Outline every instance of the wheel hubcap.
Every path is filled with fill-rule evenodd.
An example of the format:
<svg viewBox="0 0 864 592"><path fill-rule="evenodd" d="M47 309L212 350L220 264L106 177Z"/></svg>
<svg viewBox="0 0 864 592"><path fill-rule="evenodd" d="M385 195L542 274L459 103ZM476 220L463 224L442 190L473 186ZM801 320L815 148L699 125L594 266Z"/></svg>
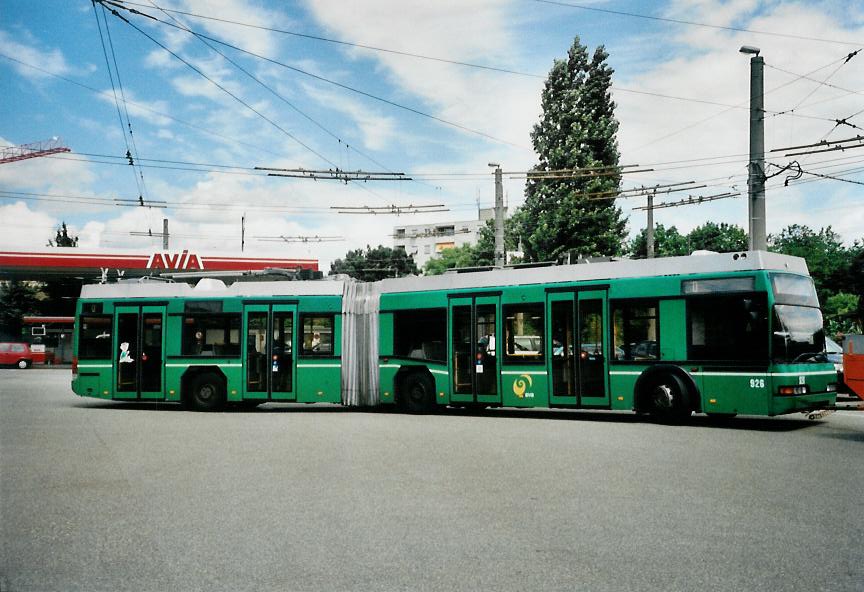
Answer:
<svg viewBox="0 0 864 592"><path fill-rule="evenodd" d="M205 385L200 388L198 393L199 399L204 400L208 400L213 397L214 391L212 385Z"/></svg>
<svg viewBox="0 0 864 592"><path fill-rule="evenodd" d="M663 409L671 409L674 404L674 395L671 388L666 385L659 385L655 388L653 400L656 406Z"/></svg>

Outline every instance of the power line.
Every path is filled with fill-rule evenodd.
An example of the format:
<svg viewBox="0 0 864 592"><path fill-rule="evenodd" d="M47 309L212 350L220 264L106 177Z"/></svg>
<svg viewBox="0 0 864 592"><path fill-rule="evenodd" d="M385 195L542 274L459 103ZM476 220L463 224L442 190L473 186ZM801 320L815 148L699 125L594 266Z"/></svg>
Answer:
<svg viewBox="0 0 864 592"><path fill-rule="evenodd" d="M595 6L589 6L552 0L534 0L535 2L583 10L656 21L721 30L733 31L810 41L856 46L860 46L860 43L856 42L820 38L784 33L760 30L747 29L741 27L725 26L665 17L660 17L624 11L600 8Z"/></svg>
<svg viewBox="0 0 864 592"><path fill-rule="evenodd" d="M127 137L116 89L114 79L102 30L102 23L99 18L99 13L97 7L97 2L93 1L92 4L100 37L101 44L111 85L113 97L119 121L129 163L133 168L133 175L139 195L144 195L145 189L143 182L143 173L140 178L135 171L133 158L130 148L129 140ZM108 25L104 7L100 4L103 10L103 17L106 33L108 29ZM118 86L120 82L119 73L117 70ZM114 60L116 70L116 54ZM113 43L111 48L113 56Z"/></svg>
<svg viewBox="0 0 864 592"><path fill-rule="evenodd" d="M121 15L115 10L111 8L110 12L171 55L246 108L294 141L308 151L329 164L336 166L333 162L274 121L255 108L243 99L209 76L136 25ZM148 15L136 12L163 24L177 27ZM103 5L106 0L93 0Z"/></svg>
<svg viewBox="0 0 864 592"><path fill-rule="evenodd" d="M142 13L136 10L134 14L140 14L167 26L184 30L200 37L251 56L285 68L315 79L366 97L438 122L485 138L496 142L527 150L532 150L530 148L505 140L466 126L396 102L312 73L271 58L267 57L226 42L189 29L185 29L176 25ZM122 19L176 57L181 58L127 20ZM116 11L112 9L112 13L122 18ZM104 3L107 0L95 0ZM187 63L190 67L195 68Z"/></svg>
<svg viewBox="0 0 864 592"><path fill-rule="evenodd" d="M372 157L359 149L353 148L346 143L337 135L318 121L302 110L270 86L251 73L234 60L199 36L189 29L181 22L172 16L164 9L157 5L151 0L149 0L153 6L164 13L182 28L192 34L207 47L221 56L234 66L284 103L307 120L336 140L340 145L344 145L346 149L353 150L358 154L373 163L384 168L388 168L380 163Z"/></svg>

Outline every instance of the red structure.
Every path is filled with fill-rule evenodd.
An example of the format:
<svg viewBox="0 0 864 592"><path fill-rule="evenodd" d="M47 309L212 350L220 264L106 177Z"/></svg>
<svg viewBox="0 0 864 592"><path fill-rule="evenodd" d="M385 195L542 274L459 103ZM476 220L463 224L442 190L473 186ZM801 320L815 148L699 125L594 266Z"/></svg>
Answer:
<svg viewBox="0 0 864 592"><path fill-rule="evenodd" d="M855 395L864 400L864 335L847 335L844 346L843 362L844 368L844 379L846 384Z"/></svg>
<svg viewBox="0 0 864 592"><path fill-rule="evenodd" d="M49 140L15 146L7 147L0 149L0 164L8 163L32 158L36 158L46 156L53 154L70 152L71 150L67 147L62 146L60 139L55 137Z"/></svg>
<svg viewBox="0 0 864 592"><path fill-rule="evenodd" d="M167 271L256 271L271 268L318 271L317 259L304 259L273 257L254 257L200 253L194 250L154 251L140 252L130 251L124 252L70 248L47 248L41 251L0 251L0 279L19 279L41 281L63 277L73 277L82 279L86 282L101 281L115 281L119 278L126 279L158 274Z"/></svg>

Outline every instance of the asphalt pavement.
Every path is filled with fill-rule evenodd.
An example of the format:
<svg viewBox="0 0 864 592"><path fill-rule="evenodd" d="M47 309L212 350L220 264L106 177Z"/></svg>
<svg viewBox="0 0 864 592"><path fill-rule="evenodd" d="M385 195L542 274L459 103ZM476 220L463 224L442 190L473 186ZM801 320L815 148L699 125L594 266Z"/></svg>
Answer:
<svg viewBox="0 0 864 592"><path fill-rule="evenodd" d="M80 399L71 392L69 370L0 370L0 591L148 590L584 590L589 591L674 590L863 590L864 581L864 412L838 412L817 420L794 416L713 421L700 416L684 426L662 425L629 413L496 410L472 412L450 410L431 417L351 410L336 406L266 405L254 411L194 413L169 405L144 405Z"/></svg>

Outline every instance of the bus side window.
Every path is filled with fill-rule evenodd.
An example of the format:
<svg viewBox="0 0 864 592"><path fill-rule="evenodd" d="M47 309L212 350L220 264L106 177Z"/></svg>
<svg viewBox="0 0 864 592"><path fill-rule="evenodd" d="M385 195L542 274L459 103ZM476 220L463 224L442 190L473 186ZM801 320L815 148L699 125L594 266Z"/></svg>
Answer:
<svg viewBox="0 0 864 592"><path fill-rule="evenodd" d="M658 335L659 319L659 308L656 300L650 301L618 302L613 303L613 331L615 356L616 360L634 361L659 359Z"/></svg>
<svg viewBox="0 0 864 592"><path fill-rule="evenodd" d="M303 314L301 319L303 334L301 354L309 356L324 355L332 355L334 338L333 334L334 322L334 315L325 315Z"/></svg>

